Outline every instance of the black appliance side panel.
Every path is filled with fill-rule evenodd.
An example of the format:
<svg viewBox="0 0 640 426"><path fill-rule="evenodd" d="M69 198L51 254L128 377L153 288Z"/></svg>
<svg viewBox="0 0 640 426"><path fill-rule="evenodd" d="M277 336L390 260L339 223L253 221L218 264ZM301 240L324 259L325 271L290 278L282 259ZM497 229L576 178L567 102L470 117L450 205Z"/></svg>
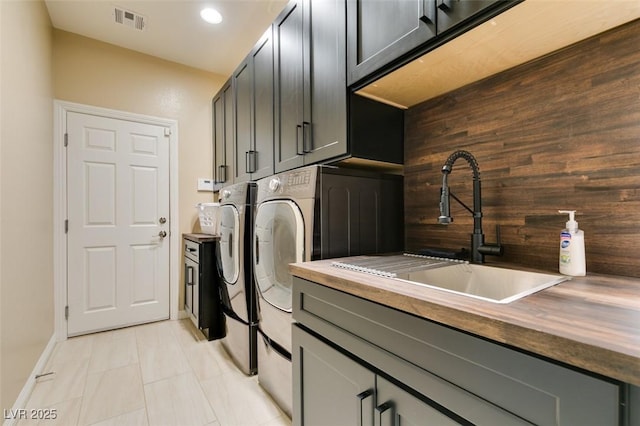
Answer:
<svg viewBox="0 0 640 426"><path fill-rule="evenodd" d="M257 190L257 185L253 182L249 182L247 188L247 196L245 208L244 238L244 264L245 292L247 303L249 322L253 324L258 323L257 304L257 292L253 270L253 257L254 231L254 225Z"/></svg>
<svg viewBox="0 0 640 426"><path fill-rule="evenodd" d="M335 171L321 174L319 189L319 198L316 202L313 260L378 253L402 251L404 242L403 229L403 180L401 176L345 171L341 174Z"/></svg>

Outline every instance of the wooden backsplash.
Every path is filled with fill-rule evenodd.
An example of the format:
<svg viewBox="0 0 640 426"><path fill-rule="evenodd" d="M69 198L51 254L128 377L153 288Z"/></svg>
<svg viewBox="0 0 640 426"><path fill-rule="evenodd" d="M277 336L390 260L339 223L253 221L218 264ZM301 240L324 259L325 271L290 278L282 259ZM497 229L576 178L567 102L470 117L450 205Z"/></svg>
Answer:
<svg viewBox="0 0 640 426"><path fill-rule="evenodd" d="M471 215L452 199L451 212L455 222L447 226L437 224L443 163L454 150L469 150L478 160L482 180L483 226L487 242L495 242L495 225L500 224L505 254L502 261L557 272L558 264L559 233L568 217L557 213L560 209L578 210L576 219L585 233L587 272L640 277L640 47L640 21L636 21L550 55L413 107L405 113L405 220L406 250L416 250L424 247L469 248L473 223ZM452 192L472 207L472 173L466 161L458 159L448 180Z"/></svg>

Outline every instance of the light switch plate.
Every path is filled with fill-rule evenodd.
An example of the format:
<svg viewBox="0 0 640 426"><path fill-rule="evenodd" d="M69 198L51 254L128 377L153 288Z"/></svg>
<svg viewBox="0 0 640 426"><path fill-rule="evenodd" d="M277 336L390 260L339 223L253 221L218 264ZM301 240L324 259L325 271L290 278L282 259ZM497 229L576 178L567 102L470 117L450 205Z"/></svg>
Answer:
<svg viewBox="0 0 640 426"><path fill-rule="evenodd" d="M199 191L206 191L213 192L213 188L214 184L212 179L206 178L198 178L197 189Z"/></svg>

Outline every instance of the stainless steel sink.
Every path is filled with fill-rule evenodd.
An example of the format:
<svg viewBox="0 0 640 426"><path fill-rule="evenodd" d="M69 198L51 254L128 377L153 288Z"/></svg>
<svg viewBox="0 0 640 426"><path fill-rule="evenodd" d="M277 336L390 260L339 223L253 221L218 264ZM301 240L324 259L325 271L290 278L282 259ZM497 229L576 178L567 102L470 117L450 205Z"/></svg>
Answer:
<svg viewBox="0 0 640 426"><path fill-rule="evenodd" d="M462 263L435 268L413 271L406 273L396 274L394 278L414 284L455 293L496 303L509 303L531 294L555 285L568 279L567 276L540 273L511 269L507 269L483 265Z"/></svg>
<svg viewBox="0 0 640 426"><path fill-rule="evenodd" d="M405 254L401 255L364 256L349 262L334 262L333 266L351 270L403 281L413 284L501 304L509 303L531 294L568 280L566 276L525 271L521 270L501 268L452 260Z"/></svg>

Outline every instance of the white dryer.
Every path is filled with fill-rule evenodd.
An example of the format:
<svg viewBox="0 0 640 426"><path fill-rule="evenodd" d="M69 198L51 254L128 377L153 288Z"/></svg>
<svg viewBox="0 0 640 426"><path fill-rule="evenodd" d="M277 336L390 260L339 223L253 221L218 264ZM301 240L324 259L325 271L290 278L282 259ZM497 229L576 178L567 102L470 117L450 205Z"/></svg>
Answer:
<svg viewBox="0 0 640 426"><path fill-rule="evenodd" d="M326 258L397 251L403 251L403 200L402 177L315 165L297 169L259 180L254 230L254 271L258 293L258 342L259 382L287 414L291 416L292 400L291 329L292 315L292 279L288 264Z"/></svg>
<svg viewBox="0 0 640 426"><path fill-rule="evenodd" d="M252 244L253 222L256 192L256 184L252 182L243 182L223 188L220 192L220 205L219 209L220 237L218 255L218 267L222 278L221 295L222 308L226 318L226 336L221 341L222 345L240 369L247 375L257 374L257 296L254 281L252 258Z"/></svg>

